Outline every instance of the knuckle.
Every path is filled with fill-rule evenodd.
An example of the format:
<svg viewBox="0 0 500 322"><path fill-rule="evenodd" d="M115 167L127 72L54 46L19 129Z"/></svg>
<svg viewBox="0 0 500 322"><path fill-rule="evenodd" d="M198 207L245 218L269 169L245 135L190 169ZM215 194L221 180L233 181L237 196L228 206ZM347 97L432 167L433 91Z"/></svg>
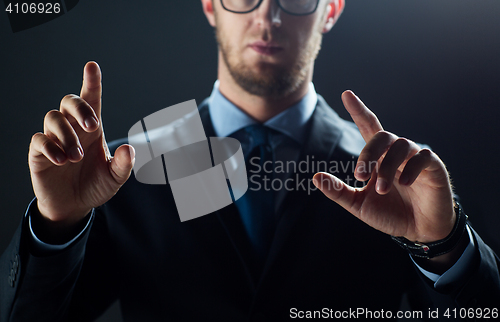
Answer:
<svg viewBox="0 0 500 322"><path fill-rule="evenodd" d="M83 99L77 95L73 94L69 94L65 96L64 97L61 102L60 106L60 110L64 113L66 113L68 108L71 108L80 103Z"/></svg>
<svg viewBox="0 0 500 322"><path fill-rule="evenodd" d="M50 110L50 111L46 113L44 120L45 122L49 121L53 121L60 118L61 114L61 112L57 110Z"/></svg>
<svg viewBox="0 0 500 322"><path fill-rule="evenodd" d="M62 100L62 101L67 100L74 100L79 98L79 96L75 94L68 94L64 96Z"/></svg>
<svg viewBox="0 0 500 322"><path fill-rule="evenodd" d="M410 140L406 138L402 137L400 137L395 141L398 142L399 142L403 144L408 145L410 144Z"/></svg>
<svg viewBox="0 0 500 322"><path fill-rule="evenodd" d="M395 135L387 131L383 130L382 130L378 132L373 136L375 137L379 140L390 141L394 141L398 138Z"/></svg>
<svg viewBox="0 0 500 322"><path fill-rule="evenodd" d="M411 145L411 141L405 138L399 137L393 144L393 145L399 148L409 148Z"/></svg>
<svg viewBox="0 0 500 322"><path fill-rule="evenodd" d="M383 130L381 130L374 134L374 138L382 138L387 136L388 132Z"/></svg>
<svg viewBox="0 0 500 322"><path fill-rule="evenodd" d="M420 150L418 154L425 160L428 162L437 162L441 163L442 162L438 156L431 150L427 148L423 148L425 149Z"/></svg>
<svg viewBox="0 0 500 322"><path fill-rule="evenodd" d="M39 150L42 143L43 143L45 136L43 133L39 132L38 132L34 134L33 133L29 147L29 151L33 150L31 149L38 150Z"/></svg>
<svg viewBox="0 0 500 322"><path fill-rule="evenodd" d="M419 154L425 157L428 157L432 156L433 152L429 149L428 148L424 148L419 151Z"/></svg>
<svg viewBox="0 0 500 322"><path fill-rule="evenodd" d="M39 140L39 138L40 140L42 135L43 137L43 133L39 132L38 132L34 134L33 133L31 140L31 144L35 143L34 142Z"/></svg>

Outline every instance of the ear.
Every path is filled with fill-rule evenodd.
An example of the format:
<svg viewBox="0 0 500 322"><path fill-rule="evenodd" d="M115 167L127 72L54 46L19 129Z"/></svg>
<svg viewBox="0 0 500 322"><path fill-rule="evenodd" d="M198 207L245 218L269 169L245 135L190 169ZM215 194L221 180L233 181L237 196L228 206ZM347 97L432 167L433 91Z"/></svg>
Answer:
<svg viewBox="0 0 500 322"><path fill-rule="evenodd" d="M212 27L215 27L216 23L215 22L215 15L213 5L213 0L201 0L203 9L203 11L209 23Z"/></svg>
<svg viewBox="0 0 500 322"><path fill-rule="evenodd" d="M322 31L324 33L326 33L330 31L340 16L344 9L345 4L345 0L329 0L330 2L327 6L326 11L327 9L326 21Z"/></svg>

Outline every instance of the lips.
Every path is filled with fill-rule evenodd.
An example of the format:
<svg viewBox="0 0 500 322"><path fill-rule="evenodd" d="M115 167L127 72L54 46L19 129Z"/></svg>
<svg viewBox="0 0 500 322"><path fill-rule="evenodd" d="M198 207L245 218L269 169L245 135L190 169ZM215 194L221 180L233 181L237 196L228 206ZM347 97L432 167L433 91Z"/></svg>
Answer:
<svg viewBox="0 0 500 322"><path fill-rule="evenodd" d="M256 51L258 53L262 55L271 56L276 54L284 50L283 47L273 43L267 43L262 41L258 41L249 45L249 47Z"/></svg>

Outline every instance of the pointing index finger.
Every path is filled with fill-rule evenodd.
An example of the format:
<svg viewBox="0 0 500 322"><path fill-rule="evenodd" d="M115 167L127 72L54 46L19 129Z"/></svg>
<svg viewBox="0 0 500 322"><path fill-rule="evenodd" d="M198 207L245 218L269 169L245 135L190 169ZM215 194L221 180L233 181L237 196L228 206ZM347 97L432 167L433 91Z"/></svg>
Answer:
<svg viewBox="0 0 500 322"><path fill-rule="evenodd" d="M101 71L99 65L95 62L90 61L86 64L84 68L84 73L83 82L81 90L80 97L84 99L94 110L96 115L100 120L101 114L101 98L102 92L101 75Z"/></svg>
<svg viewBox="0 0 500 322"><path fill-rule="evenodd" d="M342 94L342 100L346 109L349 113L360 131L361 134L367 143L378 131L383 131L383 127L374 113L365 106L365 105L352 91L348 90Z"/></svg>

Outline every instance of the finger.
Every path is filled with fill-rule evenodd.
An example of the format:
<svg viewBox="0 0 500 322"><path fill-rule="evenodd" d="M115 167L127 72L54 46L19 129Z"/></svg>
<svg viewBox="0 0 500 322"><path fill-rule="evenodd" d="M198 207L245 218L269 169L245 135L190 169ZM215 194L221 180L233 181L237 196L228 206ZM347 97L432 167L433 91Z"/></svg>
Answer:
<svg viewBox="0 0 500 322"><path fill-rule="evenodd" d="M359 210L356 202L357 192L358 192L355 188L351 187L336 177L330 174L321 172L315 174L313 178L313 182L317 188L323 192L328 198L334 201L348 211L352 213L357 216Z"/></svg>
<svg viewBox="0 0 500 322"><path fill-rule="evenodd" d="M383 127L374 113L366 107L364 103L351 91L345 91L342 95L342 100L345 107L351 116L358 128L366 143L379 131L383 131Z"/></svg>
<svg viewBox="0 0 500 322"><path fill-rule="evenodd" d="M80 97L76 95L71 94L66 96L61 100L60 109L61 113L70 120L72 119L76 120L82 129L87 132L91 132L95 131L98 127L99 122L97 116L92 108L85 100Z"/></svg>
<svg viewBox="0 0 500 322"><path fill-rule="evenodd" d="M135 149L130 145L124 144L117 149L113 158L110 164L110 171L112 176L117 184L121 185L125 183L129 177L132 169L135 162Z"/></svg>
<svg viewBox="0 0 500 322"><path fill-rule="evenodd" d="M376 191L382 195L388 193L393 185L393 181L397 171L401 164L416 154L419 150L419 146L409 140L402 138L398 138L392 145L385 156L378 171L378 175L376 185Z"/></svg>
<svg viewBox="0 0 500 322"><path fill-rule="evenodd" d="M84 68L84 76L80 96L83 99L92 107L99 120L101 117L101 102L102 90L101 77L102 79L101 71L99 65L95 62L88 62Z"/></svg>
<svg viewBox="0 0 500 322"><path fill-rule="evenodd" d="M30 162L35 168L39 170L43 170L46 166L40 159L47 160L51 163L57 165L61 165L65 164L67 159L65 154L61 148L52 140L42 133L37 133L32 136L32 138L29 149L29 158Z"/></svg>
<svg viewBox="0 0 500 322"><path fill-rule="evenodd" d="M44 122L44 134L53 141L60 145L66 156L70 161L77 162L83 158L83 150L81 146L77 135L70 123L62 113L56 110L52 110L46 114Z"/></svg>
<svg viewBox="0 0 500 322"><path fill-rule="evenodd" d="M399 179L399 184L409 186L413 184L423 170L429 170L429 171L441 169L442 167L438 157L429 149L422 149L411 158L407 163ZM437 165L434 167L430 166L433 164Z"/></svg>
<svg viewBox="0 0 500 322"><path fill-rule="evenodd" d="M378 161L383 154L387 152L392 145L398 138L397 136L389 132L384 131L380 131L373 136L368 142L365 146L361 152L357 162L354 175L356 179L360 181L364 181L368 180L373 172L377 170Z"/></svg>

